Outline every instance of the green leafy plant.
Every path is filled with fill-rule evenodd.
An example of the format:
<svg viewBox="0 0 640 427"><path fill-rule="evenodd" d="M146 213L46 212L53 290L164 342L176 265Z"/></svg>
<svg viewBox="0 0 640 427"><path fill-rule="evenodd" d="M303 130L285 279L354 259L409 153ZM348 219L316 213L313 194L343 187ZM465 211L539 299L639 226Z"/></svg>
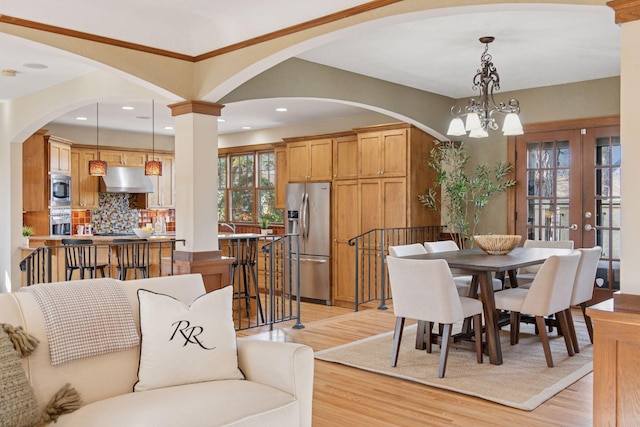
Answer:
<svg viewBox="0 0 640 427"><path fill-rule="evenodd" d="M34 228L29 226L23 226L22 229L22 236L24 237L28 237L34 234Z"/></svg>
<svg viewBox="0 0 640 427"><path fill-rule="evenodd" d="M260 220L260 228L263 229L268 229L269 225L269 220L266 216L262 216Z"/></svg>
<svg viewBox="0 0 640 427"><path fill-rule="evenodd" d="M465 169L471 157L465 152L463 142L447 142L435 141L435 146L431 151L428 166L438 174L434 182L425 195L419 195L419 201L425 206L442 213L451 232L455 234L458 246L462 248L466 247L465 242L473 242L471 238L475 234L482 214L492 195L503 191L516 184L515 180L509 179L509 175L513 170L513 166L503 161L498 162L493 169L487 164L478 164L475 169L474 174L469 174Z"/></svg>

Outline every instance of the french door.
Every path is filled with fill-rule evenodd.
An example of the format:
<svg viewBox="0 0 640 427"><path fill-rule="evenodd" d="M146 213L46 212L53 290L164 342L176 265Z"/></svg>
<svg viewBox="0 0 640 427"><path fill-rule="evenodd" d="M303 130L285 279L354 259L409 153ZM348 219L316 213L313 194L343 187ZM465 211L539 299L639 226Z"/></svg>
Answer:
<svg viewBox="0 0 640 427"><path fill-rule="evenodd" d="M619 126L580 129L528 133L516 138L515 154L516 158L515 232L533 240L573 240L576 248L600 245L603 249L596 277L596 288L611 291L619 289L620 217L621 199L620 194L621 152Z"/></svg>

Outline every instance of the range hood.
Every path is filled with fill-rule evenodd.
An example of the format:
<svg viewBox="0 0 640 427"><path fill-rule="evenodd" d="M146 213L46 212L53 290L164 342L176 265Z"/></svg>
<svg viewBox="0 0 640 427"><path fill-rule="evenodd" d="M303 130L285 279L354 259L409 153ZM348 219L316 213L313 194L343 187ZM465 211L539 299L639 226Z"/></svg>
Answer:
<svg viewBox="0 0 640 427"><path fill-rule="evenodd" d="M131 167L113 166L109 165L107 168L107 174L102 177L101 187L101 191L115 193L150 193L154 192L153 185L149 177L144 174L144 168L140 167Z"/></svg>

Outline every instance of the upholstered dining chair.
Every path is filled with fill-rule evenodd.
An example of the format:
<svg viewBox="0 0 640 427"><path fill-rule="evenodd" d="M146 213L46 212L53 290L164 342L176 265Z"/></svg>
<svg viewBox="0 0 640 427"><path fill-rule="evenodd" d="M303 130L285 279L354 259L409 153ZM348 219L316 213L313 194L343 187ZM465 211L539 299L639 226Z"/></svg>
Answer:
<svg viewBox="0 0 640 427"><path fill-rule="evenodd" d="M444 325L442 337L438 373L439 378L443 378L445 374L448 354L452 337L452 328L454 324L472 316L474 325L477 362L482 364L482 303L476 299L459 296L450 270L445 260L421 260L400 258L388 255L387 260L391 289L393 293L393 308L396 319L391 365L397 366L398 359L405 319L410 318L425 322L427 326L426 331L426 352L431 354L432 332L433 323L437 322ZM429 286L424 286L427 279Z"/></svg>
<svg viewBox="0 0 640 427"><path fill-rule="evenodd" d="M586 313L586 302L592 299L594 287L594 284L598 263L603 250L599 245L592 248L582 248L577 250L581 253L580 261L578 265L571 298L571 306L579 305L581 308L591 343L593 343L593 332L591 319ZM569 332L575 352L579 354L579 346L575 330L573 319L570 308L565 311L567 317Z"/></svg>
<svg viewBox="0 0 640 427"><path fill-rule="evenodd" d="M98 263L97 256L97 248L93 244L92 239L62 239L61 241L65 248L65 259L66 281L71 280L74 271L78 270L80 275L80 279L84 279L85 272L88 272L90 278L97 277L97 272L100 271L102 277L105 277L105 273L106 263Z"/></svg>
<svg viewBox="0 0 640 427"><path fill-rule="evenodd" d="M401 245L389 246L388 249L390 255L396 257L401 257L413 255L426 254L427 252L424 246L418 243L413 244Z"/></svg>
<svg viewBox="0 0 640 427"><path fill-rule="evenodd" d="M495 309L510 311L511 345L517 344L519 340L520 320L521 312L534 316L541 340L548 366L553 368L553 361L544 317L555 314L562 330L567 331L568 325L565 313L570 306L572 292L581 252L576 252L572 254L559 256L550 256L541 267L535 277L529 289L519 287L507 289L495 294ZM563 334L568 354L573 357L574 353L572 342L569 334Z"/></svg>
<svg viewBox="0 0 640 427"><path fill-rule="evenodd" d="M524 248L544 248L567 249L574 249L574 242L571 240L547 241L526 239L523 245ZM539 269L541 268L541 265L534 265L532 266L525 267L518 269L517 274L518 287L529 287Z"/></svg>
<svg viewBox="0 0 640 427"><path fill-rule="evenodd" d="M460 249L454 240L442 241L424 242L424 246L428 254L429 253L433 253L453 251L457 251ZM462 296L469 296L472 277L471 275L457 275L453 273L455 282L459 293ZM503 290L503 284L501 280L493 278L492 283L494 291ZM480 293L480 289L478 286L478 293Z"/></svg>

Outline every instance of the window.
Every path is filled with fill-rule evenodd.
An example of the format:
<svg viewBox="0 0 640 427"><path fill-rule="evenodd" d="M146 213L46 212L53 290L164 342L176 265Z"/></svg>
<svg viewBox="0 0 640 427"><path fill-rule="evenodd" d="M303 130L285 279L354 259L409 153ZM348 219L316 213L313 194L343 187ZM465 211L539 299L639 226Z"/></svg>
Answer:
<svg viewBox="0 0 640 427"><path fill-rule="evenodd" d="M262 218L266 218L270 223L283 223L283 211L275 208L275 187L276 183L275 168L275 154L271 152L245 152L236 154L230 154L219 157L218 165L219 169L218 174L218 221L223 222L227 221L257 224Z"/></svg>
<svg viewBox="0 0 640 427"><path fill-rule="evenodd" d="M218 204L217 208L218 212L218 222L226 222L227 219L225 205L226 207L226 192L227 170L227 161L226 157L218 157Z"/></svg>

